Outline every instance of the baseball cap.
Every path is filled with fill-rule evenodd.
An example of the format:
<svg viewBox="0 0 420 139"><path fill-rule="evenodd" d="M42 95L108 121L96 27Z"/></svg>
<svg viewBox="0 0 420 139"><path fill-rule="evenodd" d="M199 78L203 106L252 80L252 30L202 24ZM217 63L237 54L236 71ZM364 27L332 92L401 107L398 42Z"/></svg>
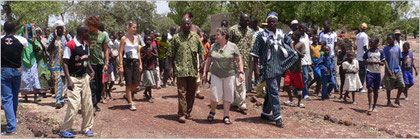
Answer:
<svg viewBox="0 0 420 139"><path fill-rule="evenodd" d="M297 20L293 20L291 23L291 25L296 24L298 24L298 21Z"/></svg>
<svg viewBox="0 0 420 139"><path fill-rule="evenodd" d="M394 33L395 34L401 34L401 33L399 29L396 29Z"/></svg>
<svg viewBox="0 0 420 139"><path fill-rule="evenodd" d="M367 29L367 24L366 23L362 23L361 25L361 29Z"/></svg>

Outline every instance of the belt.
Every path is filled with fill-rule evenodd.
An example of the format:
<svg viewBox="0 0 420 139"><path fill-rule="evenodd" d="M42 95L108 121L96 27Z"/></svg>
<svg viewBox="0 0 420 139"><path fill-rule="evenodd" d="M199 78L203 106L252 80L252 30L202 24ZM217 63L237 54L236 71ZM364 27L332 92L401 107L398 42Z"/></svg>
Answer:
<svg viewBox="0 0 420 139"><path fill-rule="evenodd" d="M75 77L82 77L87 73L82 73L84 74L70 74L70 76Z"/></svg>

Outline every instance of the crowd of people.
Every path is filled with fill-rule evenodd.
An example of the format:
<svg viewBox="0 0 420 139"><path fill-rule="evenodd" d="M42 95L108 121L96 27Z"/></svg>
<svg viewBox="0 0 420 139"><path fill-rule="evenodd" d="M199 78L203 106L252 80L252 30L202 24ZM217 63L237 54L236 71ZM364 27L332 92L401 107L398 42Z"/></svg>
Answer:
<svg viewBox="0 0 420 139"><path fill-rule="evenodd" d="M108 35L104 25L97 16L89 16L77 28L76 33L66 30L64 22L59 20L54 23L53 33L47 28L43 30L33 24L26 24L18 31L14 22L7 21L3 24L5 33L1 38L2 57L1 80L1 95L7 121L7 130L2 134L7 135L16 134L16 116L19 92L27 99L27 94L34 94L36 103L49 91L55 96L57 110L67 104L67 112L58 134L62 137L75 137L71 130L80 106L82 114L82 132L89 137L95 136L92 130L95 113L102 111L97 103L106 103L112 99L111 93L115 84L123 85L124 79L126 93L123 97L128 102L129 110L136 111L136 105L133 100L140 85L145 88L143 94L148 102L154 103L152 90L171 85L177 87L178 97L178 122L184 123L191 118L195 98L204 99L199 88L208 82L210 86L210 111L207 117L208 122L214 121L217 103L223 101L224 114L223 123L232 124L229 115L230 108L234 107L243 114L247 114L246 93L255 93L254 87L258 95L264 96L261 118L270 121L275 121L276 126L284 127L281 114L279 93L281 88L288 93L288 100L284 102L285 105L305 108L303 101L310 100L309 88L316 83L314 93L324 100L329 99L333 90L346 102L350 97L355 105L355 92L367 92L369 106L367 115L377 111L376 107L379 88L384 87L387 93L387 106L394 107L390 99L392 89L399 89L394 104L401 106L400 97L403 93L408 98L408 89L414 84L413 73L417 74L414 64L413 54L410 50L410 44L401 40L401 32L397 30L386 37L387 44L381 51L378 37L367 35L368 24L362 23L354 44L351 39L342 38L330 28L331 22L325 19L321 33L317 25L311 25L293 20L290 25L291 31L287 33L277 27L279 15L275 12L269 12L261 27L258 20L244 13L240 14L239 23L230 27L227 20L223 20L215 35L210 36L193 23L193 13L186 12L180 22L180 27L171 27L169 31L160 33L147 28L140 34L137 29L138 25L135 21L128 21L124 31L111 31ZM298 100L296 106L293 100L295 96ZM281 87L282 77L285 81ZM381 70L382 65L385 70Z"/></svg>

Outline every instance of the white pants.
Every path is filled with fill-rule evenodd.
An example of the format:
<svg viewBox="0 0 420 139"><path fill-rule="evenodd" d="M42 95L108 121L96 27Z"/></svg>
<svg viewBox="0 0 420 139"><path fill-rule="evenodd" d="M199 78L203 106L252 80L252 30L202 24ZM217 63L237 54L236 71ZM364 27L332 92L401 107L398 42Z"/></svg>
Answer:
<svg viewBox="0 0 420 139"><path fill-rule="evenodd" d="M220 102L222 99L223 97L223 100L229 102L233 102L234 92L235 76L231 76L224 78L220 78L216 76L213 74L211 74L211 87L210 85L211 93L211 101L218 102Z"/></svg>

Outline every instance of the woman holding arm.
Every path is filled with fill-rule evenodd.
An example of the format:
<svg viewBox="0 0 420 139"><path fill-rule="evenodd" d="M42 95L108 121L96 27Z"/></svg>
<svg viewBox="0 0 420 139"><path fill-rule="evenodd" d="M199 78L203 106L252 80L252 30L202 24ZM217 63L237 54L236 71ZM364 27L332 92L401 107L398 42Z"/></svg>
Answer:
<svg viewBox="0 0 420 139"><path fill-rule="evenodd" d="M229 112L230 106L233 101L234 97L234 89L236 64L240 65L239 66L239 77L240 81L244 81L244 76L242 60L240 54L239 50L235 44L231 42L227 41L229 36L228 35L228 30L224 28L218 28L216 36L216 43L211 46L209 55L204 68L204 74L202 79L207 82L206 74L210 69L211 75L211 109L209 114L207 118L210 122L214 120L214 118L216 107L219 101L223 100L224 110L224 115L223 122L226 124L231 124L229 116ZM209 70L210 64L211 66Z"/></svg>
<svg viewBox="0 0 420 139"><path fill-rule="evenodd" d="M140 38L136 35L133 35L136 33L137 29L137 24L133 21L129 21L129 22L126 27L127 31L127 34L121 38L120 45L119 57L120 63L123 63L123 66L120 66L120 70L119 68L120 73L124 73L124 75L126 82L126 94L124 97L130 105L130 110L134 111L137 109L132 101L132 95L139 84L140 82L140 73L142 69L142 62L140 57L139 42Z"/></svg>

